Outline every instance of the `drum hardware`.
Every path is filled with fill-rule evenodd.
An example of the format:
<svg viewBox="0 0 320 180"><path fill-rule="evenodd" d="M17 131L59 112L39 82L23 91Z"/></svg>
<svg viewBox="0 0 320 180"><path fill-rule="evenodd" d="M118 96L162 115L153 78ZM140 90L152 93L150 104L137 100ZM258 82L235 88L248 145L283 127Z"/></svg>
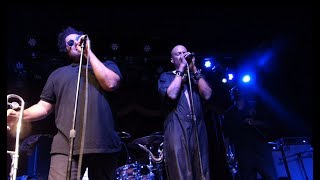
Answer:
<svg viewBox="0 0 320 180"><path fill-rule="evenodd" d="M152 146L151 145L150 150L144 145L138 144L140 148L147 152L149 155L149 164L147 166L149 170L149 173L147 175L148 179L155 177L155 173L158 175L159 180L163 179L162 175L162 171L160 163L163 161L163 149L159 148L162 147L163 143L161 143L159 147L157 152L159 155L159 157L158 158L154 156L151 150L152 150ZM155 166L155 167L153 166L152 161L157 164ZM156 171L154 174L153 171L154 170Z"/></svg>
<svg viewBox="0 0 320 180"><path fill-rule="evenodd" d="M121 139L127 139L131 137L132 136L128 133L124 131L120 132L117 132L117 133Z"/></svg>
<svg viewBox="0 0 320 180"><path fill-rule="evenodd" d="M150 150L144 145L138 144L140 148L141 148L146 151L149 155L149 157L150 163L148 164L151 164L151 160L153 160L153 162L157 163L161 163L163 159L163 150L158 149L159 156L157 159Z"/></svg>
<svg viewBox="0 0 320 180"><path fill-rule="evenodd" d="M7 150L7 154L10 154L12 160L11 164L11 168L9 176L10 176L9 179L12 180L16 180L18 166L19 152L19 143L21 126L23 117L23 113L25 104L24 100L19 96L14 94L11 94L7 95L7 104L11 106L9 107L12 109L20 109L20 113L21 112L19 116L16 128L16 135L15 146L15 150L13 151ZM19 100L21 105L15 102L10 103L9 100L10 98L14 98ZM7 128L9 130L11 129L8 125ZM8 117L8 114L7 115Z"/></svg>
<svg viewBox="0 0 320 180"><path fill-rule="evenodd" d="M119 132L118 130L117 132L118 135L121 139L121 144L122 144L126 154L126 164L128 164L132 163L131 161L131 157L130 157L128 149L125 142L122 140L125 140L131 138L131 134L128 133L124 131Z"/></svg>
<svg viewBox="0 0 320 180"><path fill-rule="evenodd" d="M119 180L138 179L136 178L139 177L140 171L140 164L137 162L131 164L127 164L116 169L116 179Z"/></svg>
<svg viewBox="0 0 320 180"><path fill-rule="evenodd" d="M134 140L128 144L128 147L131 148L136 149L140 149L140 146L138 144L142 145L146 145L147 147L156 146L160 145L163 141L163 135L151 135L147 136L140 138Z"/></svg>
<svg viewBox="0 0 320 180"><path fill-rule="evenodd" d="M151 171L153 170L151 166L150 168L150 165L141 164L136 161L135 163L127 164L116 169L116 180L154 180L155 176L155 174Z"/></svg>
<svg viewBox="0 0 320 180"><path fill-rule="evenodd" d="M141 149L148 153L148 163L144 164L141 164L136 161L135 163L130 163L130 158L126 165L117 168L116 173L117 177L115 178L118 180L137 179L148 180L152 180L156 179L158 174L159 174L159 178L162 177L162 171L160 168L159 163L161 163L163 159L162 147L163 145L163 135L162 135L158 133L154 134L151 134L151 135L136 139L129 143L128 142L128 147L132 149ZM158 157L152 153L152 150L156 150L157 147L157 151ZM153 162L157 164L154 167Z"/></svg>

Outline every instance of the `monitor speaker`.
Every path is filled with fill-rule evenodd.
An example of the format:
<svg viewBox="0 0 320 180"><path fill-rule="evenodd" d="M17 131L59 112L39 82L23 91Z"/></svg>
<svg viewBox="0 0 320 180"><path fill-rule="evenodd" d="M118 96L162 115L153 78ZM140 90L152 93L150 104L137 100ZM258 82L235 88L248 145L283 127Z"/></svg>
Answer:
<svg viewBox="0 0 320 180"><path fill-rule="evenodd" d="M308 179L313 179L313 150L310 144L299 144L295 145L291 144L292 145L286 145L284 144L279 148L273 151L273 157L278 177L279 178L295 180Z"/></svg>

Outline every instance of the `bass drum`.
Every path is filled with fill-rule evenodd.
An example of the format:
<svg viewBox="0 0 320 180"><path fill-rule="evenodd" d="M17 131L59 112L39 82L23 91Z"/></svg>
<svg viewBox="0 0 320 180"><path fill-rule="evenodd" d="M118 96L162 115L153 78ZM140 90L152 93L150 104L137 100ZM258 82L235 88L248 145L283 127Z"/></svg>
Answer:
<svg viewBox="0 0 320 180"><path fill-rule="evenodd" d="M138 176L139 178L137 179L142 180L155 180L155 175L153 171L152 172L152 168L151 170L148 166L149 165L141 164L139 170L139 176Z"/></svg>
<svg viewBox="0 0 320 180"><path fill-rule="evenodd" d="M119 180L134 180L139 179L140 171L140 164L138 163L133 163L131 164L127 164L116 169L116 179Z"/></svg>

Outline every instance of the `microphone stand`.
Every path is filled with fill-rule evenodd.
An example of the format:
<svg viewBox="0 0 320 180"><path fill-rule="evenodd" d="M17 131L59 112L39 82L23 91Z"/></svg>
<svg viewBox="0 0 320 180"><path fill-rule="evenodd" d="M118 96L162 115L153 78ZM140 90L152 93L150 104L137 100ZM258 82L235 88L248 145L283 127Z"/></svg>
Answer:
<svg viewBox="0 0 320 180"><path fill-rule="evenodd" d="M81 52L79 66L78 75L76 92L76 96L75 100L73 116L72 127L70 131L69 138L69 145L70 143L69 150L68 163L67 168L67 172L66 179L69 180L70 180L71 176L72 159L73 153L73 149L74 141L76 133L75 127L76 121L77 107L78 103L79 89L80 84L81 70L83 58L84 44L85 46L86 39L84 39L81 45Z"/></svg>
<svg viewBox="0 0 320 180"><path fill-rule="evenodd" d="M195 136L197 148L198 151L199 161L201 175L201 179L206 179L203 176L203 170L201 156L199 142L198 138L198 134L196 118L194 106L192 91L192 87L191 80L189 64L187 62L187 73L189 89L189 95L191 111L191 116L193 120L195 126L194 130L195 132Z"/></svg>

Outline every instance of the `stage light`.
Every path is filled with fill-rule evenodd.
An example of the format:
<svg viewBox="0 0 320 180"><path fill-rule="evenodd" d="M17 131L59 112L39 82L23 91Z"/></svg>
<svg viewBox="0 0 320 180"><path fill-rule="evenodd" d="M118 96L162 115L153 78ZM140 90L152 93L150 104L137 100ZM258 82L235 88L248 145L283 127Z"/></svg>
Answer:
<svg viewBox="0 0 320 180"><path fill-rule="evenodd" d="M250 75L244 75L242 78L242 82L246 83L250 82L251 78Z"/></svg>
<svg viewBox="0 0 320 180"><path fill-rule="evenodd" d="M229 73L228 75L227 73L228 80L231 80L229 81L233 80L234 76L233 74Z"/></svg>
<svg viewBox="0 0 320 180"><path fill-rule="evenodd" d="M27 70L26 72L25 67L23 63L19 61L15 64L15 66L14 71L17 79L20 80L26 80L27 76Z"/></svg>
<svg viewBox="0 0 320 180"><path fill-rule="evenodd" d="M225 74L227 75L225 75L229 81L232 81L235 77L235 71L231 68L227 67L226 69L225 67Z"/></svg>
<svg viewBox="0 0 320 180"><path fill-rule="evenodd" d="M212 62L211 64L210 60L206 60L204 63L204 65L206 68L210 68L212 66Z"/></svg>
<svg viewBox="0 0 320 180"><path fill-rule="evenodd" d="M37 44L37 42L35 38L29 38L28 41L28 45L31 47L35 47Z"/></svg>
<svg viewBox="0 0 320 180"><path fill-rule="evenodd" d="M222 78L222 83L227 83L229 81L225 78Z"/></svg>
<svg viewBox="0 0 320 180"><path fill-rule="evenodd" d="M149 53L151 50L151 46L147 44L144 46L144 51L145 53Z"/></svg>
<svg viewBox="0 0 320 180"><path fill-rule="evenodd" d="M23 62L22 64L19 60L16 64L16 69L20 71L21 69L22 71L24 67Z"/></svg>
<svg viewBox="0 0 320 180"><path fill-rule="evenodd" d="M213 57L204 57L206 58L202 58L202 59L201 63L202 61L202 67L203 65L204 69L209 70L213 70L215 68L215 64L216 65Z"/></svg>
<svg viewBox="0 0 320 180"><path fill-rule="evenodd" d="M119 49L119 45L116 43L112 43L111 46L112 51L117 51Z"/></svg>

